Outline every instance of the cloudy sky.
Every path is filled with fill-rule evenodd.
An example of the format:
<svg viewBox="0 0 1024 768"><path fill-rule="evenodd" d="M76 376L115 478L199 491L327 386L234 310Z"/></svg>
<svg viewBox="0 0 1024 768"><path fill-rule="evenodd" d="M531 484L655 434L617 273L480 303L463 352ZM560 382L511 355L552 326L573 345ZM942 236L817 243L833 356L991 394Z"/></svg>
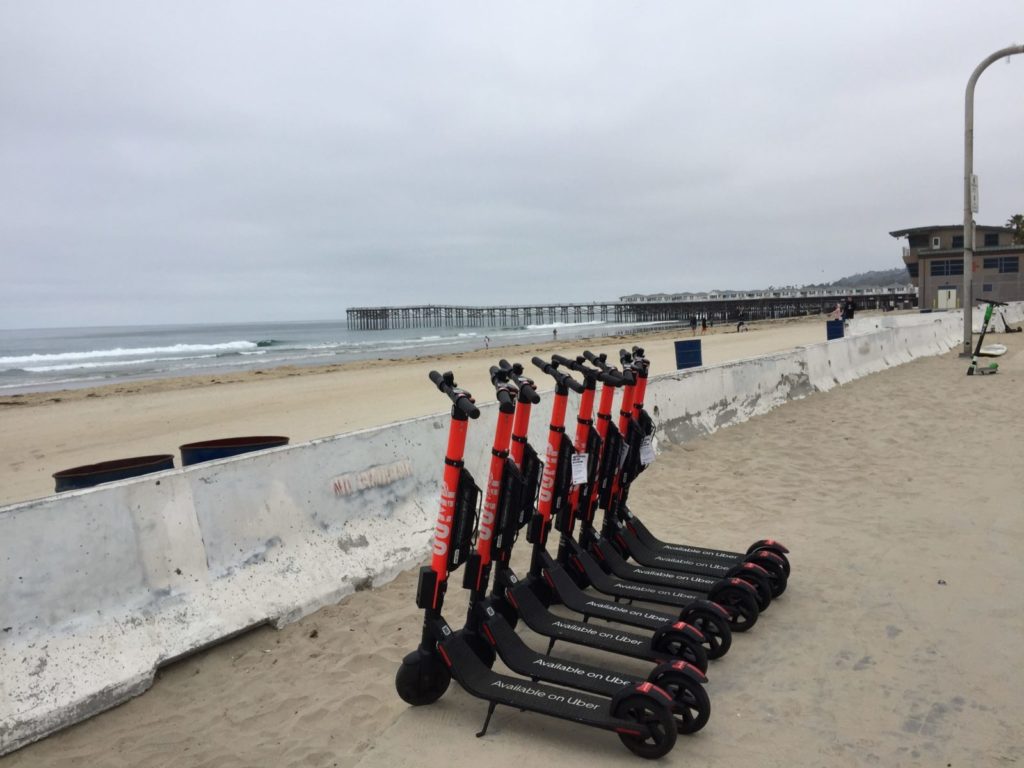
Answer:
<svg viewBox="0 0 1024 768"><path fill-rule="evenodd" d="M1019 0L894 0L698 3L641 1L537 2L209 2L0 0L0 328L112 324L342 318L347 306L432 303L485 304L607 299L627 293L798 284L901 265L900 246L889 230L962 220L964 88L971 71L988 53L1024 40L1024 7ZM981 224L1000 224L1024 207L1024 56L994 64L980 80L976 102L975 167L981 179Z"/></svg>

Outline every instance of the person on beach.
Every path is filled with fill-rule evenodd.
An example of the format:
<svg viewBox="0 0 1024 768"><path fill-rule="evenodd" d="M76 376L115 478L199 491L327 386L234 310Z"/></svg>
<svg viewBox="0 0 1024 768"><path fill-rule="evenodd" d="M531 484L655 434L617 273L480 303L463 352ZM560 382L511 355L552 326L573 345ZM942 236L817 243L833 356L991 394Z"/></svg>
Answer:
<svg viewBox="0 0 1024 768"><path fill-rule="evenodd" d="M553 340L557 341L557 329L553 329Z"/></svg>
<svg viewBox="0 0 1024 768"><path fill-rule="evenodd" d="M488 336L484 336L485 345L485 349L489 349L489 342L490 340Z"/></svg>
<svg viewBox="0 0 1024 768"><path fill-rule="evenodd" d="M838 301L828 319L833 320L837 320L842 319L843 313L842 305Z"/></svg>
<svg viewBox="0 0 1024 768"><path fill-rule="evenodd" d="M847 297L844 308L844 319L847 321L851 321L854 317L856 306L852 297Z"/></svg>
<svg viewBox="0 0 1024 768"><path fill-rule="evenodd" d="M706 317L701 319L701 330L702 336L707 330L708 326L708 322Z"/></svg>
<svg viewBox="0 0 1024 768"><path fill-rule="evenodd" d="M697 324L697 320L696 315L691 315L690 320L691 333L694 337L696 334Z"/></svg>

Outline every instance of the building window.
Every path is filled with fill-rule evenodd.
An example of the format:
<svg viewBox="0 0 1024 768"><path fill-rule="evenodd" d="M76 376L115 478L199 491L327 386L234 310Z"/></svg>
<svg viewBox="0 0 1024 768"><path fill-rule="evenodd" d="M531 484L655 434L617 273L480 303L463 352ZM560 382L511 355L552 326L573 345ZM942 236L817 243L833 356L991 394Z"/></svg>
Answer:
<svg viewBox="0 0 1024 768"><path fill-rule="evenodd" d="M983 285L983 292L991 292L993 289L993 284L987 283Z"/></svg>
<svg viewBox="0 0 1024 768"><path fill-rule="evenodd" d="M941 246L941 240L939 236L933 236L931 239L931 247L934 249L939 249Z"/></svg>
<svg viewBox="0 0 1024 768"><path fill-rule="evenodd" d="M915 263L907 264L906 266L908 273L911 278L917 278L919 275L919 266L917 262L913 262Z"/></svg>
<svg viewBox="0 0 1024 768"><path fill-rule="evenodd" d="M984 246L988 247L997 246L999 245L999 233L986 233L984 236Z"/></svg>
<svg viewBox="0 0 1024 768"><path fill-rule="evenodd" d="M963 235L957 235L952 237L952 248L963 248L964 244Z"/></svg>
<svg viewBox="0 0 1024 768"><path fill-rule="evenodd" d="M1019 257L1014 256L1012 257L1004 257L1000 258L1000 262L999 269L1000 273L1019 273Z"/></svg>
<svg viewBox="0 0 1024 768"><path fill-rule="evenodd" d="M997 257L990 258L983 258L983 269L998 269L1000 259Z"/></svg>
<svg viewBox="0 0 1024 768"><path fill-rule="evenodd" d="M929 243L927 235L910 235L908 239L908 245L912 248L927 248Z"/></svg>
<svg viewBox="0 0 1024 768"><path fill-rule="evenodd" d="M930 276L940 276L963 275L963 261L959 259L935 259L930 261Z"/></svg>

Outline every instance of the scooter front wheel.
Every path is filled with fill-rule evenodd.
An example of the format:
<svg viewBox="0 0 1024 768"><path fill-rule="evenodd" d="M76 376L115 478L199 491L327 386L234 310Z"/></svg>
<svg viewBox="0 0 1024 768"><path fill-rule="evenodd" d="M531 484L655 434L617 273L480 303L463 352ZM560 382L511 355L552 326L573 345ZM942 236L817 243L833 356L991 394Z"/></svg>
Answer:
<svg viewBox="0 0 1024 768"><path fill-rule="evenodd" d="M396 674L395 683L397 691L402 700L411 705L416 706L431 704L438 700L445 692L449 686L451 678L450 672L438 654L418 648L405 656Z"/></svg>

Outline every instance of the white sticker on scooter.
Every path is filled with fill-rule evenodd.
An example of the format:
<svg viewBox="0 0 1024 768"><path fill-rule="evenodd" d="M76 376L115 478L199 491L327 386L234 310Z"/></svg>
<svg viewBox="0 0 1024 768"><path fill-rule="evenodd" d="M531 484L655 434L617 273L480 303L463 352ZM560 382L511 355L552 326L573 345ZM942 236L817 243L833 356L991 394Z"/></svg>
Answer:
<svg viewBox="0 0 1024 768"><path fill-rule="evenodd" d="M587 482L587 471L589 456L587 452L573 454L571 459L572 481L572 485L581 485Z"/></svg>

